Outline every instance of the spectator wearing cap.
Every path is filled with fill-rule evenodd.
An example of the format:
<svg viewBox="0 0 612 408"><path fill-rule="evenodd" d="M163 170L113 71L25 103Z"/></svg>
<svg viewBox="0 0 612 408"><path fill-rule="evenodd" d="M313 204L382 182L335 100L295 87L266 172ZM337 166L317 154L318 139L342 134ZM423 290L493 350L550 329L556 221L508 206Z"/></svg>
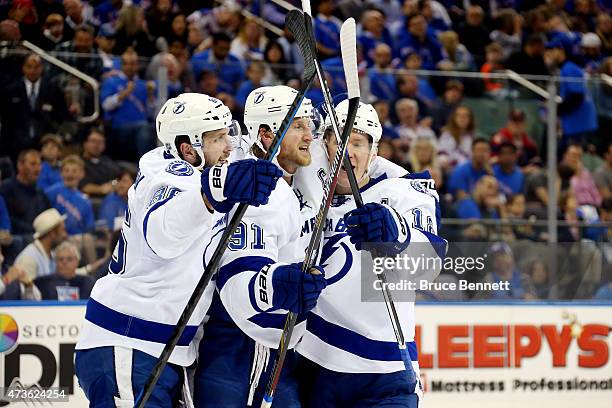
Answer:
<svg viewBox="0 0 612 408"><path fill-rule="evenodd" d="M598 126L596 110L584 81L584 71L577 65L568 59L568 50L561 40L555 39L546 44L545 60L552 73L559 70L560 81L559 88L559 95L563 100L557 107L557 112L560 118L563 132L563 145L567 145L571 141L583 143L592 138L593 133L597 131Z"/></svg>
<svg viewBox="0 0 612 408"><path fill-rule="evenodd" d="M335 0L320 0L316 7L317 14L314 20L314 27L317 49L322 60L336 56L340 53L340 29L342 22L336 17L333 14L335 10Z"/></svg>
<svg viewBox="0 0 612 408"><path fill-rule="evenodd" d="M213 35L212 46L210 49L194 54L191 60L195 77L198 79L203 71L210 71L215 73L219 79L219 90L233 94L244 79L244 71L240 60L237 56L230 54L231 41L230 37L224 33L218 33Z"/></svg>
<svg viewBox="0 0 612 408"><path fill-rule="evenodd" d="M66 217L60 214L56 209L52 208L44 211L35 218L33 225L35 231L34 236L34 241L27 246L17 257L14 264L24 270L32 280L40 276L52 275L55 271L55 262L52 256L52 250L67 238L64 222Z"/></svg>
<svg viewBox="0 0 612 408"><path fill-rule="evenodd" d="M499 184L500 190L507 198L523 192L524 178L523 174L517 165L517 149L515 145L506 141L499 148L498 162L492 166L493 173Z"/></svg>
<svg viewBox="0 0 612 408"><path fill-rule="evenodd" d="M148 82L138 77L139 64L138 54L130 49L121 55L122 63L121 72L117 75L106 78L101 85L100 97L106 118L110 124L109 143L112 149L111 154L114 158L131 161L135 161L154 146L151 127L148 122L149 116L153 114L155 85L152 81Z"/></svg>
<svg viewBox="0 0 612 408"><path fill-rule="evenodd" d="M396 96L396 75L391 71L390 67L392 60L392 49L386 44L380 43L376 45L374 52L374 59L375 63L373 68L369 70L368 75L370 83L370 91L375 98L380 100L393 101Z"/></svg>
<svg viewBox="0 0 612 408"><path fill-rule="evenodd" d="M581 47L582 51L581 58L581 65L587 73L592 74L597 73L604 59L601 48L601 40L594 32L584 33L581 39Z"/></svg>
<svg viewBox="0 0 612 408"><path fill-rule="evenodd" d="M107 195L101 203L98 213L98 219L104 221L104 226L108 231L112 231L120 229L127 209L128 191L134 182L134 174L128 170L124 170L119 175L116 180L114 191Z"/></svg>
<svg viewBox="0 0 612 408"><path fill-rule="evenodd" d="M458 201L472 193L478 180L483 176L493 174L489 164L490 154L490 147L487 140L480 138L476 138L472 143L472 159L457 166L451 173L447 185L449 191Z"/></svg>
<svg viewBox="0 0 612 408"><path fill-rule="evenodd" d="M82 158L85 164L85 175L80 184L81 191L91 197L96 198L104 197L113 191L112 181L118 176L120 170L118 164L104 154L106 147L106 137L102 130L98 128L92 128L87 135L83 143L83 147Z"/></svg>
<svg viewBox="0 0 612 408"><path fill-rule="evenodd" d="M44 193L37 187L36 183L41 170L41 156L39 151L31 149L20 152L17 161L17 173L15 177L4 181L0 186L0 194L5 199L10 217L12 233L21 235L28 241L30 240L33 232L33 222L36 216L46 209L50 208L50 204Z"/></svg>
<svg viewBox="0 0 612 408"><path fill-rule="evenodd" d="M43 76L43 66L41 58L37 55L31 54L25 57L22 67L23 75L21 79L13 82L5 89L0 104L0 113L2 121L2 126L1 130L3 151L9 154L13 160L21 150L29 148L38 148L40 138L43 134L56 132L61 124L71 118L66 103L63 92L53 83Z"/></svg>
<svg viewBox="0 0 612 408"><path fill-rule="evenodd" d="M116 43L115 39L116 33L113 27L108 23L101 26L98 31L95 41L97 46L97 51L102 61L103 71L103 79L109 76L114 75L119 73L121 69L121 59L118 55L113 55L113 49Z"/></svg>
<svg viewBox="0 0 612 408"><path fill-rule="evenodd" d="M53 50L63 39L64 21L63 17L59 14L52 13L47 16L43 26L43 30L40 37L36 43L43 49L47 51Z"/></svg>
<svg viewBox="0 0 612 408"><path fill-rule="evenodd" d="M431 70L435 69L437 64L442 60L442 47L433 33L429 31L427 22L422 15L416 13L406 17L407 33L403 33L398 45L400 57L404 60L407 55L413 51L417 52L422 58L422 64L424 69Z"/></svg>
<svg viewBox="0 0 612 408"><path fill-rule="evenodd" d="M541 34L531 34L524 43L521 51L513 53L508 59L505 64L507 68L520 74L533 75L549 75L548 69L544 61L544 48L545 40Z"/></svg>
<svg viewBox="0 0 612 408"><path fill-rule="evenodd" d="M503 143L511 143L517 148L518 162L518 166L525 167L538 157L537 144L530 138L526 132L526 117L523 111L514 108L509 114L506 126L498 131L491 139L492 156L496 158Z"/></svg>
<svg viewBox="0 0 612 408"><path fill-rule="evenodd" d="M516 266L514 257L511 248L505 243L495 243L489 251L490 267L490 272L486 274L482 281L486 283L496 283L509 282L508 286L508 290L495 290L478 292L475 296L476 299L493 299L497 300L512 299L523 299L528 300L533 299L537 299L535 288L529 276L520 272Z"/></svg>
<svg viewBox="0 0 612 408"><path fill-rule="evenodd" d="M62 152L63 144L61 137L55 134L45 134L41 140L41 153L42 161L41 170L37 182L37 186L43 191L52 185L62 181L60 173L61 171L60 166L61 164L59 160Z"/></svg>
<svg viewBox="0 0 612 408"><path fill-rule="evenodd" d="M56 266L55 273L38 277L34 280L34 284L40 291L43 300L74 301L79 300L88 299L95 282L92 277L77 274L77 268L81 257L78 248L73 244L67 241L63 241L55 250L54 257Z"/></svg>
<svg viewBox="0 0 612 408"><path fill-rule="evenodd" d="M374 50L378 44L383 43L394 49L394 43L391 35L386 26L386 20L385 16L380 10L372 9L368 9L363 12L361 19L362 32L357 37L357 42L361 48L364 60L366 61L368 67L374 66Z"/></svg>

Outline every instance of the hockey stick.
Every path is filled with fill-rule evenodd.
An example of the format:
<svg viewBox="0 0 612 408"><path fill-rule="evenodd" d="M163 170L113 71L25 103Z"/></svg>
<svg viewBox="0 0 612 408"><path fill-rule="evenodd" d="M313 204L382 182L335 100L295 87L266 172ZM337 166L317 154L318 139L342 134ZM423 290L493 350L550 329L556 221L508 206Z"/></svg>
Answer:
<svg viewBox="0 0 612 408"><path fill-rule="evenodd" d="M208 284L216 271L221 259L230 239L249 205L243 203L238 206L231 220L224 231L219 242L196 287L180 317L172 335L165 346L135 404L135 408L143 408L150 396L170 356ZM314 64L314 58L312 53L303 54L304 61L303 84L288 111L263 159L269 161L273 159L288 129L316 75L316 70ZM302 13L297 9L289 12L286 18L286 25L291 30L300 49L305 49L310 40L304 26Z"/></svg>
<svg viewBox="0 0 612 408"><path fill-rule="evenodd" d="M415 374L405 342L405 338L400 324L400 320L390 291L388 288L385 272L380 272L379 278L383 282L382 289L383 296L390 320L392 326L394 331L400 353L410 380L415 381ZM319 61L315 58L315 65L317 69L317 74L330 118L333 130L338 141L340 134L338 121L333 104L333 100ZM363 207L364 203L361 195L356 177L347 153L344 157L344 166L351 189L357 208ZM306 23L312 28L312 17L310 13L310 0L302 0ZM351 128L357 112L358 105L353 113L350 106L349 108L345 126L351 122ZM345 75L350 74L345 65ZM359 87L358 79L355 86ZM357 69L355 66L355 75L357 75Z"/></svg>
<svg viewBox="0 0 612 408"><path fill-rule="evenodd" d="M330 175L326 180L322 202L315 220L315 224L302 266L302 273L308 273L316 261L327 214L330 207L342 160L345 156L349 138L354 120L354 115L352 120L348 121L338 142L338 148L330 170ZM349 100L349 110L357 111L360 99L357 72L356 43L356 27L354 18L349 18L341 27L341 44L344 69L347 74L347 85ZM261 407L266 408L271 407L289 345L293 330L297 321L297 314L289 312L286 318L278 349ZM316 52L310 19L305 15L303 22L310 35L309 40L310 48L301 49L305 54L309 49L314 57ZM319 63L315 60L315 65Z"/></svg>

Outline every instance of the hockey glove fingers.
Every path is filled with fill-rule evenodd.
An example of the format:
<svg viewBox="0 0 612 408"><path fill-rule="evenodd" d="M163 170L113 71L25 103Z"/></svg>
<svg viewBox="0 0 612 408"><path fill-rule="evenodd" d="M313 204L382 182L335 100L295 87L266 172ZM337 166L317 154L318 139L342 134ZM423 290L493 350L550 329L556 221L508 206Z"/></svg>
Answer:
<svg viewBox="0 0 612 408"><path fill-rule="evenodd" d="M389 209L381 204L375 203L367 203L362 207L348 212L344 217L344 221L347 226L347 233L350 237L350 240L358 250L361 250L364 242L369 242L373 243L382 242L393 242L397 240L399 235L398 226Z"/></svg>
<svg viewBox="0 0 612 408"><path fill-rule="evenodd" d="M215 210L222 212L229 212L236 203L244 203L255 206L264 205L268 202L269 197L282 173L277 166L267 161L251 159L244 159L229 164L225 163L208 168L203 171L201 181L202 191Z"/></svg>
<svg viewBox="0 0 612 408"><path fill-rule="evenodd" d="M295 263L291 264L278 266L274 271L272 277L273 291L272 302L274 307L290 311L297 314L304 313L310 310L314 307L321 292L326 287L326 281L320 267L316 269L321 273L302 273L302 263Z"/></svg>

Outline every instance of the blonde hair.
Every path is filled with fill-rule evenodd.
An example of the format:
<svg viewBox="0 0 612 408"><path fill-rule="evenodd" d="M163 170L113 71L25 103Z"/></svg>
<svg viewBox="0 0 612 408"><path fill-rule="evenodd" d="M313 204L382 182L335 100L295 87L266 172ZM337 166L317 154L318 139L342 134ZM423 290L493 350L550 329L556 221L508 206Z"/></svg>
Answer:
<svg viewBox="0 0 612 408"><path fill-rule="evenodd" d="M68 165L71 164L75 165L79 167L83 170L85 169L85 165L84 161L78 156L73 154L65 157L62 161L61 168L63 168Z"/></svg>
<svg viewBox="0 0 612 408"><path fill-rule="evenodd" d="M437 155L437 148L435 144L430 137L418 136L413 142L410 149L409 156L409 161L412 167L412 172L420 172L426 169L431 168L438 168ZM431 150L431 157L429 162L425 164L421 164L418 159L416 153L416 145L423 142L427 142L428 146Z"/></svg>

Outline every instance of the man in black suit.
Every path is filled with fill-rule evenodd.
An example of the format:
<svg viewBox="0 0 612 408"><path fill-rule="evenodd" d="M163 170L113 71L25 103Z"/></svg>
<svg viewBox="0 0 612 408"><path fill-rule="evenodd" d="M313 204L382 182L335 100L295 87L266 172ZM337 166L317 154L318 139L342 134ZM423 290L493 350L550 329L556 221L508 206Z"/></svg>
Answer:
<svg viewBox="0 0 612 408"><path fill-rule="evenodd" d="M13 161L21 150L38 147L40 137L47 133L56 133L61 123L70 119L70 116L63 93L58 87L42 76L43 72L42 61L38 55L32 54L26 57L22 66L23 77L8 86L3 95L0 110L2 121L1 144L7 148L7 152Z"/></svg>

